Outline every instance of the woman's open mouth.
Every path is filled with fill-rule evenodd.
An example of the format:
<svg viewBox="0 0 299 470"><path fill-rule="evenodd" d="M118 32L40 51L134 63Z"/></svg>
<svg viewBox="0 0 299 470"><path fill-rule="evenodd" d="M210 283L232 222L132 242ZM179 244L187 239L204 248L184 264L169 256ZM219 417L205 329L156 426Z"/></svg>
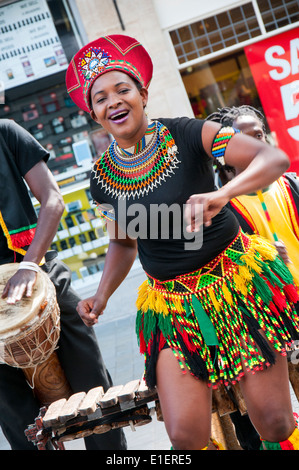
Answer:
<svg viewBox="0 0 299 470"><path fill-rule="evenodd" d="M110 115L109 119L115 123L119 124L125 121L129 113L127 110L121 110L116 112L115 112Z"/></svg>

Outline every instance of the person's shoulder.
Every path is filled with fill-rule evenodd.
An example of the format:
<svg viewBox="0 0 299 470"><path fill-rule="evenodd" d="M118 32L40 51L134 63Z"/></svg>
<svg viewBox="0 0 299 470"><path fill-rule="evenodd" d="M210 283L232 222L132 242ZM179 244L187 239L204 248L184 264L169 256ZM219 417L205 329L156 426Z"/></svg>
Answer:
<svg viewBox="0 0 299 470"><path fill-rule="evenodd" d="M3 118L4 119L0 119L0 129L3 130L9 129L12 128L17 127L17 126L16 122L11 119L7 119Z"/></svg>
<svg viewBox="0 0 299 470"><path fill-rule="evenodd" d="M282 176L288 180L294 180L292 181L297 180L298 182L298 177L296 173L297 172L285 172Z"/></svg>
<svg viewBox="0 0 299 470"><path fill-rule="evenodd" d="M12 119L8 119L2 118L4 119L0 119L0 129L1 133L10 137L14 139L16 137L21 133L24 133L25 131L23 128Z"/></svg>
<svg viewBox="0 0 299 470"><path fill-rule="evenodd" d="M296 173L294 172L287 172L283 174L281 178L283 180L288 184L291 189L291 190L295 190L298 194L299 192L299 179Z"/></svg>
<svg viewBox="0 0 299 470"><path fill-rule="evenodd" d="M202 127L204 123L204 120L201 120L196 118L192 118L185 116L181 116L183 117L165 118L158 118L157 120L167 127L170 131L183 132L187 131L190 132L194 131L198 132Z"/></svg>
<svg viewBox="0 0 299 470"><path fill-rule="evenodd" d="M299 180L297 174L294 172L285 172L282 176L281 178L285 181L291 185L294 184L292 185L298 186L299 182Z"/></svg>

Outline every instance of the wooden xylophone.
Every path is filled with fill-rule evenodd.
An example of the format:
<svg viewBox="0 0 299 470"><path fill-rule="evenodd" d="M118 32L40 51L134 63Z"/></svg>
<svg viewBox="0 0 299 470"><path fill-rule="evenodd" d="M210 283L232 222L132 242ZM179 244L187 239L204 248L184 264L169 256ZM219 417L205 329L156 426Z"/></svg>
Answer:
<svg viewBox="0 0 299 470"><path fill-rule="evenodd" d="M136 427L151 423L152 417L156 412L157 421L163 421L160 405L156 389L149 390L143 379L129 381L126 385L119 385L109 388L105 393L101 386L93 388L86 393L82 392L71 395L68 399L64 398L55 401L47 407L42 407L34 424L29 425L25 432L27 439L35 444L39 450L47 450L51 449L64 450L64 442L86 437L90 435L104 433L117 428L129 426L134 432ZM234 427L229 415L238 409L242 416L247 414L246 405L238 383L228 387L220 386L213 391L212 424L212 434L223 446L227 450L241 450L236 436ZM290 381L296 396L299 402L299 364L289 363ZM149 408L151 401L154 405Z"/></svg>
<svg viewBox="0 0 299 470"><path fill-rule="evenodd" d="M41 450L46 450L52 447L59 450L64 450L64 442L86 437L92 434L104 433L117 428L128 426L133 430L137 427L151 422L153 413L157 413L157 419L162 420L159 403L156 390L149 390L142 379L130 381L125 385L112 386L104 393L103 386L96 387L86 392L73 393L68 399L63 398L53 402L48 407L41 407L39 416L35 419L35 423L30 425L25 431L28 440L32 442ZM150 409L148 405L151 401L155 405Z"/></svg>
<svg viewBox="0 0 299 470"><path fill-rule="evenodd" d="M64 398L55 401L47 407L41 407L39 416L35 419L35 423L29 426L25 432L28 440L34 443L39 450L57 449L64 450L64 442L86 437L92 434L104 433L116 428L129 426L134 432L136 427L150 423L155 412L158 421L163 421L159 400L156 390L149 390L143 379L133 380L124 385L112 386L105 394L102 387L93 388L86 393L82 392L71 395L68 399ZM247 412L241 395L235 386L233 400L224 387L220 388L213 392L213 407L212 422L213 436L223 443L225 449L240 449L228 414L236 410L236 402L243 415ZM154 405L149 408L151 401Z"/></svg>

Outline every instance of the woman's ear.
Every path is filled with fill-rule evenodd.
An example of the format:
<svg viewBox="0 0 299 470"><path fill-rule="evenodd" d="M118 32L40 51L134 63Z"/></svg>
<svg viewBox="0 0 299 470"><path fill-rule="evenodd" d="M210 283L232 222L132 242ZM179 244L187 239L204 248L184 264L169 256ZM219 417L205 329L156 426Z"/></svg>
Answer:
<svg viewBox="0 0 299 470"><path fill-rule="evenodd" d="M90 112L90 116L94 121L98 123L98 120L95 113L94 114L93 108Z"/></svg>
<svg viewBox="0 0 299 470"><path fill-rule="evenodd" d="M145 108L148 102L148 90L146 88L142 87L140 90L140 94L142 99L143 104L143 108Z"/></svg>

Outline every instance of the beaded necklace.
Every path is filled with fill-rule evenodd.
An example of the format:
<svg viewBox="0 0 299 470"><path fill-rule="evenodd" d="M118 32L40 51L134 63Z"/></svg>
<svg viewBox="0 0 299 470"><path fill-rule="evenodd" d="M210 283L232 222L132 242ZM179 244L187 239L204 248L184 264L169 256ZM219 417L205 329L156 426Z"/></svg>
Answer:
<svg viewBox="0 0 299 470"><path fill-rule="evenodd" d="M162 183L166 177L170 177L173 173L179 162L176 156L178 151L175 142L168 129L158 121L155 121L149 125L144 137L133 147L129 149L123 149L119 148L115 139L94 165L93 169L94 177L108 195L114 198L138 198L146 194Z"/></svg>

